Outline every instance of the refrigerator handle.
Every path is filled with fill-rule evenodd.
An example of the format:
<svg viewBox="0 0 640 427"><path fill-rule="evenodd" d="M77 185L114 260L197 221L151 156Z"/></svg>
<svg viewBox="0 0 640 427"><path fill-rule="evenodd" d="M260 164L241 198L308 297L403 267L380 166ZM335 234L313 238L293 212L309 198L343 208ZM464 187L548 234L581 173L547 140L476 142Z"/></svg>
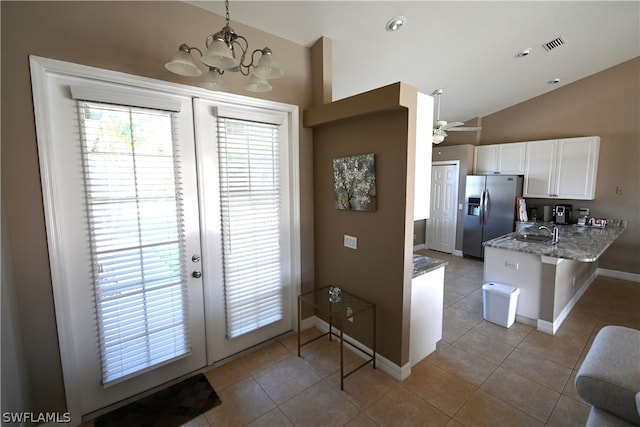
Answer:
<svg viewBox="0 0 640 427"><path fill-rule="evenodd" d="M484 225L484 208L485 202L484 204L485 196L485 190L483 189L481 193L480 200L479 213L480 211L479 220L480 224L483 225Z"/></svg>
<svg viewBox="0 0 640 427"><path fill-rule="evenodd" d="M483 214L482 223L486 225L487 220L486 219L489 213L488 211L490 202L489 199L489 191L490 190L486 189L483 191L482 204L482 212Z"/></svg>

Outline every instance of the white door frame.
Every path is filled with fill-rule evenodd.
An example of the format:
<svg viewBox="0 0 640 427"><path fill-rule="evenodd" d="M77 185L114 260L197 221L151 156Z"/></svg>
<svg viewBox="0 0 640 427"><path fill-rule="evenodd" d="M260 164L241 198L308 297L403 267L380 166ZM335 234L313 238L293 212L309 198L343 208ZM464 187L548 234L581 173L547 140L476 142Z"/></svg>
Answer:
<svg viewBox="0 0 640 427"><path fill-rule="evenodd" d="M69 314L72 308L71 291L65 285L66 274L64 261L59 255L64 244L59 233L57 209L56 188L51 184L53 175L53 164L48 160L56 149L51 145L52 133L47 124L47 104L35 101L44 99L50 89L47 84L47 74L60 74L113 83L143 90L148 90L211 100L227 104L270 109L284 112L289 118L288 122L291 141L289 147L291 194L290 206L291 218L291 249L292 253L291 276L291 310L293 320L297 314L297 296L300 292L301 272L300 243L299 131L299 115L297 106L221 92L214 92L196 87L173 83L51 59L34 56L30 56L30 65L36 122L40 124L36 127L46 225L48 231L48 248L52 280L52 286L67 408L72 420L70 425L79 425L82 421L81 389L76 368L76 355L73 350L72 318ZM292 320L292 329L296 329L296 322Z"/></svg>
<svg viewBox="0 0 640 427"><path fill-rule="evenodd" d="M455 184L454 191L455 195L453 223L453 229L454 233L453 240L453 254L456 254L456 249L457 227L458 211L459 189L460 167L460 160L449 160L445 161L432 161L432 171L434 166L445 166L450 165L455 166ZM429 248L428 240L429 236L429 223L427 219L427 223L425 227L425 245L428 250ZM434 191L431 192L432 197L434 197ZM432 201L431 206L435 205Z"/></svg>

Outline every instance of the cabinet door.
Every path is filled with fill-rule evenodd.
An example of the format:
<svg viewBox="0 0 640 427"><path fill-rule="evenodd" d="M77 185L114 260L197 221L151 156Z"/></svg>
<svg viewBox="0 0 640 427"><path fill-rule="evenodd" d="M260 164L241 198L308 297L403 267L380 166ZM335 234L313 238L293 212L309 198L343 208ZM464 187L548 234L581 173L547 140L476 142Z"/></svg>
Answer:
<svg viewBox="0 0 640 427"><path fill-rule="evenodd" d="M502 144L498 146L497 165L499 173L506 175L523 175L525 171L526 145L525 141L520 143L514 143Z"/></svg>
<svg viewBox="0 0 640 427"><path fill-rule="evenodd" d="M557 158L557 173L554 192L560 197L570 199L579 199L592 200L595 196L595 187L599 149L599 137L584 137L578 138L562 139L558 141Z"/></svg>
<svg viewBox="0 0 640 427"><path fill-rule="evenodd" d="M498 150L496 145L488 145L482 146L475 147L474 154L474 174L485 175L493 174L498 171L497 166L497 154Z"/></svg>
<svg viewBox="0 0 640 427"><path fill-rule="evenodd" d="M558 142L557 140L548 140L546 141L535 141L526 143L526 162L523 195L527 197L545 198L554 197L555 183L556 154Z"/></svg>

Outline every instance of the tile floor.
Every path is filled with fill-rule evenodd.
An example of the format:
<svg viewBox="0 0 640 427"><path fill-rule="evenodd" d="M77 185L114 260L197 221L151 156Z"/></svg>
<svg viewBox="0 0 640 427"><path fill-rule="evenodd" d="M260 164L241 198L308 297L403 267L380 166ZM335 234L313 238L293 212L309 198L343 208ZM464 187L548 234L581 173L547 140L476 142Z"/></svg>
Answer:
<svg viewBox="0 0 640 427"><path fill-rule="evenodd" d="M367 366L346 379L344 392L339 389L339 345L322 339L304 347L302 358L296 356L296 335L286 337L262 349L205 373L224 403L190 422L187 426L425 426L584 426L590 408L576 393L573 385L576 373L597 331L604 325L617 324L640 329L640 284L603 277L597 278L554 337L540 332L529 326L517 323L508 329L484 321L482 314L482 262L430 251L420 252L449 261L445 271L444 332L437 350L413 368L409 378L400 384L381 371ZM359 357L348 351L348 363L355 363ZM318 334L317 330L304 331L306 337Z"/></svg>

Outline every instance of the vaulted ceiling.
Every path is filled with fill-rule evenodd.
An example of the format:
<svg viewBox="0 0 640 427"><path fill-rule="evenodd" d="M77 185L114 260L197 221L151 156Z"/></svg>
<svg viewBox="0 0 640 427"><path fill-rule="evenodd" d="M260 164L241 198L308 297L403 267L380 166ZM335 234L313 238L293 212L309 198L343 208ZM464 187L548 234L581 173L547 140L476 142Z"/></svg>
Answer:
<svg viewBox="0 0 640 427"><path fill-rule="evenodd" d="M555 89L640 55L640 1L604 1L392 1L255 1L231 0L230 5L231 24L239 22L305 46L310 46L323 35L333 41L333 99L339 99L399 81L405 82L428 94L443 87L441 117L450 121L461 121L484 116ZM223 16L225 12L223 1L189 2L189 3ZM404 26L397 32L386 31L387 21L397 16L407 17ZM558 46L548 51L542 46L559 38ZM531 50L528 55L516 58L516 54L526 49ZM559 79L559 83L549 84L552 79Z"/></svg>

